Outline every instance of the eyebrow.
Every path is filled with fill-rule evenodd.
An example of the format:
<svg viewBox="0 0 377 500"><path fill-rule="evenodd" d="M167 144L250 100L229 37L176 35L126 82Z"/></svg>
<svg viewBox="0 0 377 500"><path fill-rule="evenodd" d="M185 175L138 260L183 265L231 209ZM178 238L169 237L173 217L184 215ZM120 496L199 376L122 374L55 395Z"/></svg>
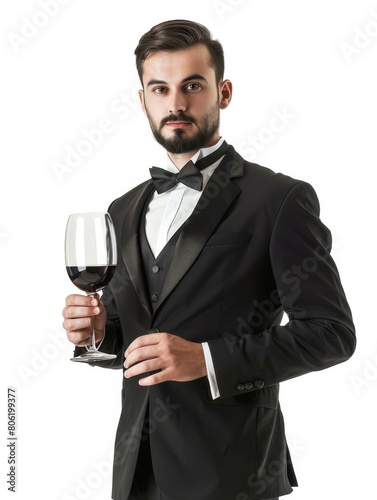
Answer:
<svg viewBox="0 0 377 500"><path fill-rule="evenodd" d="M181 83L187 83L188 81L195 80L207 81L205 77L201 75L196 73L196 74L191 75L183 79ZM147 83L147 87L158 84L167 84L167 82L163 80L156 79L152 79Z"/></svg>

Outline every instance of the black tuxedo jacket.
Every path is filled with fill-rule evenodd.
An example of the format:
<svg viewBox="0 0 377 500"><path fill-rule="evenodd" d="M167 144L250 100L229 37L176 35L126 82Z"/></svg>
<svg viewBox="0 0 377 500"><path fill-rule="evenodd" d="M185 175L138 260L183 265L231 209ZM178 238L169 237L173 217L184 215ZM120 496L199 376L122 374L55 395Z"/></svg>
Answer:
<svg viewBox="0 0 377 500"><path fill-rule="evenodd" d="M169 332L195 342L209 342L221 398L212 400L206 377L187 383L168 382L149 388L139 386L137 378L127 380L123 378L122 407L116 438L114 459L113 496L114 500L125 500L128 496L137 459L140 442L145 439L143 431L148 424L154 473L160 488L173 500L259 500L290 493L296 482L287 447L278 396L279 382L346 361L355 350L355 336L351 313L333 260L330 254L331 234L319 219L319 204L313 188L306 183L245 161L231 147L208 183L194 212L183 226L158 302L152 305L145 281L138 236L143 209L153 190L152 180L145 182L113 202L109 209L116 228L119 257L115 276L103 295L109 318L102 349L119 355L105 366L122 369L125 349L135 338L151 331ZM283 310L287 313L290 322L280 326Z"/></svg>

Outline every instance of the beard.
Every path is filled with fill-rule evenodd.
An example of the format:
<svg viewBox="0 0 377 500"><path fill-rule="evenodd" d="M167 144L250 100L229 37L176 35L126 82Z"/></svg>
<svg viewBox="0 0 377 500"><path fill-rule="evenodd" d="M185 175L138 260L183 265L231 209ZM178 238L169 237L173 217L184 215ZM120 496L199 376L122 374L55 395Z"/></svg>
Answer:
<svg viewBox="0 0 377 500"><path fill-rule="evenodd" d="M172 114L160 121L159 127L154 123L147 109L146 112L153 135L157 142L168 152L174 154L181 154L196 151L206 146L214 135L219 130L220 120L220 114L217 104L200 121L200 123L183 113L176 114ZM161 131L164 125L170 121L186 121L191 123L197 127L197 132L191 137L186 137L186 131L182 129L174 129L172 137L168 138L163 136Z"/></svg>

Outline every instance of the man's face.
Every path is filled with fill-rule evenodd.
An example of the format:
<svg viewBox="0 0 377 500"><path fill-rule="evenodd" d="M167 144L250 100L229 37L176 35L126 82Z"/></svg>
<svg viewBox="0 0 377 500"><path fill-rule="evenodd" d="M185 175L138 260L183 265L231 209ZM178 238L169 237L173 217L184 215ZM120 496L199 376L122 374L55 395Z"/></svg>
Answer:
<svg viewBox="0 0 377 500"><path fill-rule="evenodd" d="M159 51L149 56L143 64L143 91L139 91L143 109L147 116L153 133L157 141L170 153L179 154L196 151L203 147L210 146L216 143L219 137L219 109L227 106L230 100L231 92L231 85L228 80L217 85L214 70L210 63L210 55L207 46L200 44L183 50L175 51Z"/></svg>

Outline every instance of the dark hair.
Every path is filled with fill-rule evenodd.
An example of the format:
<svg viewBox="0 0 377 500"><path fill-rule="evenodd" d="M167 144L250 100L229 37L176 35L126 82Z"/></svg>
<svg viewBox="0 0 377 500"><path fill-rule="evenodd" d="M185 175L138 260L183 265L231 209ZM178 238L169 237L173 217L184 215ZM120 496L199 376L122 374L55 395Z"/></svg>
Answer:
<svg viewBox="0 0 377 500"><path fill-rule="evenodd" d="M142 67L144 62L150 54L160 51L175 51L184 49L199 44L203 44L208 48L211 58L211 63L214 69L217 83L223 79L224 71L224 54L222 46L217 40L213 40L210 31L204 26L198 23L186 20L170 20L159 24L153 27L146 33L141 38L138 45L135 50L137 71L142 82Z"/></svg>

